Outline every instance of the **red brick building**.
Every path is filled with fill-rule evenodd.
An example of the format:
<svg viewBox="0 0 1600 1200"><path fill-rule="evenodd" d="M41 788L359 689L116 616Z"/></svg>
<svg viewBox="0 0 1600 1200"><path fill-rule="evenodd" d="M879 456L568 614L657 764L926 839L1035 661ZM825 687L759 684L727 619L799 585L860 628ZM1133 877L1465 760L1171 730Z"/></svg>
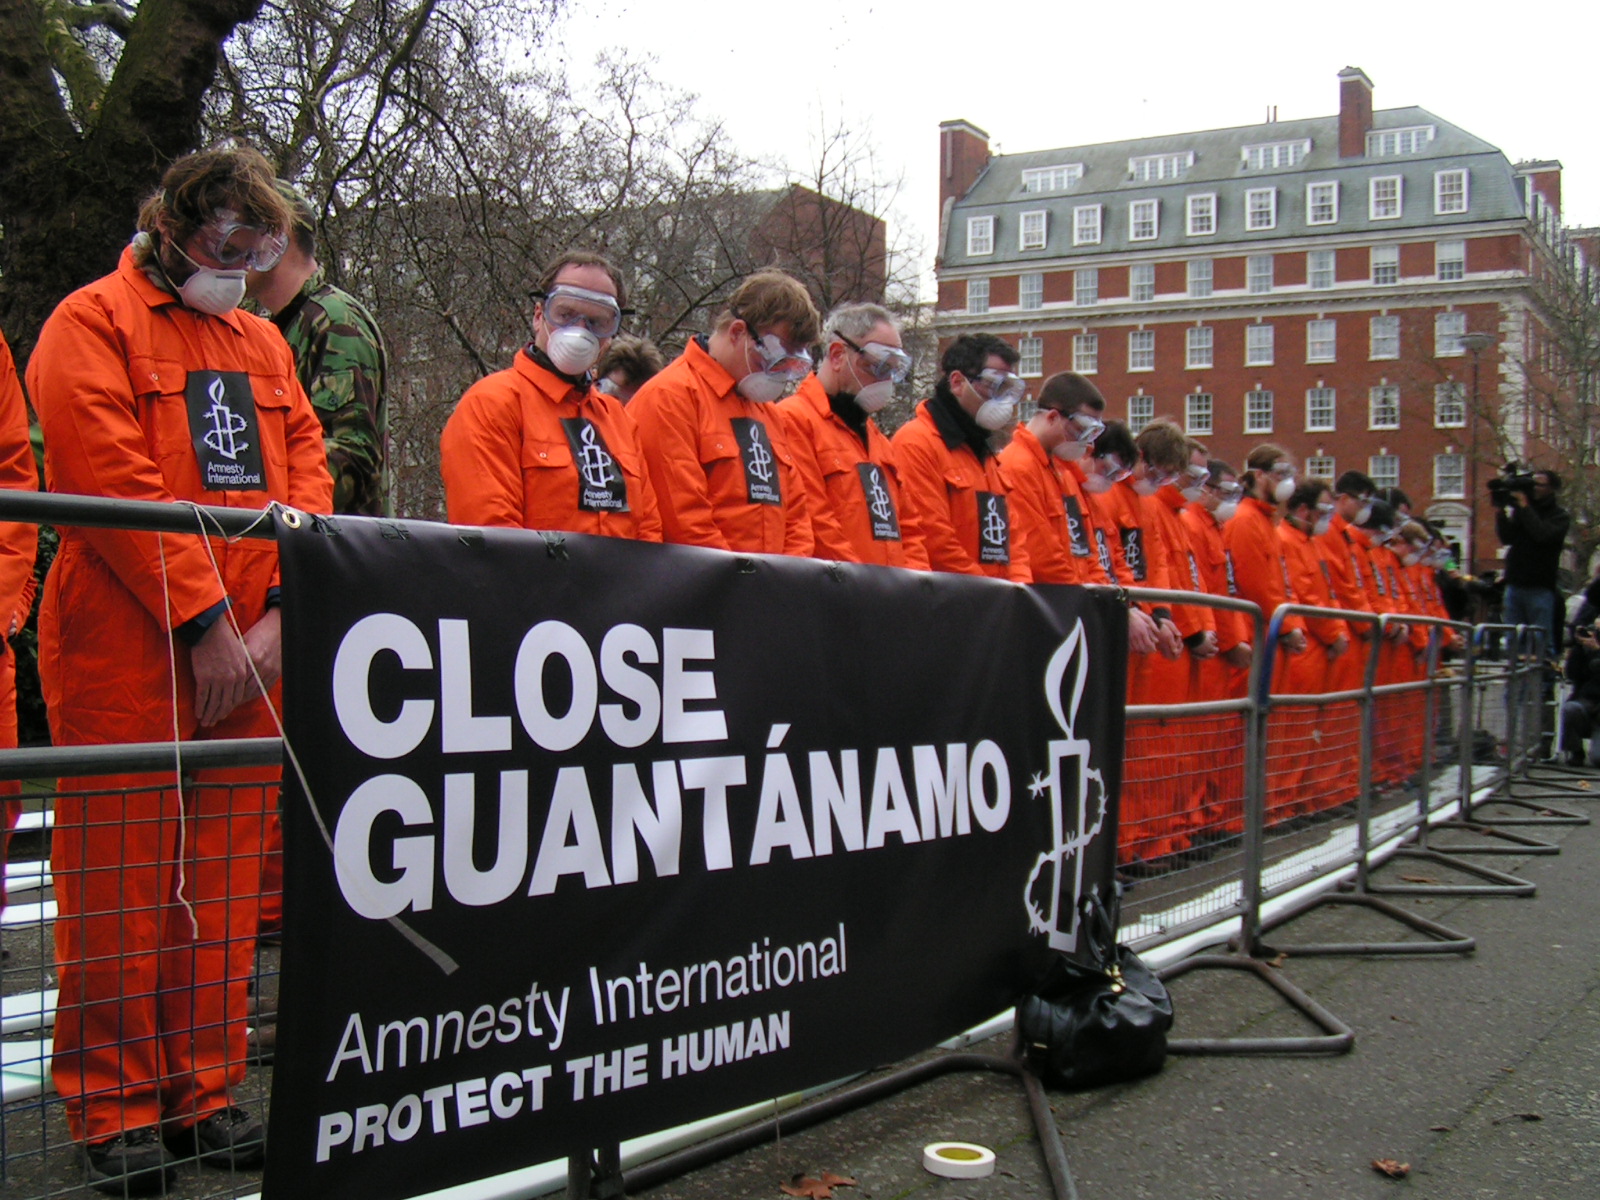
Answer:
<svg viewBox="0 0 1600 1200"><path fill-rule="evenodd" d="M1109 414L1138 426L1155 415L1168 416L1238 467L1251 447L1269 439L1289 447L1310 474L1333 476L1353 468L1407 491L1415 508L1466 542L1470 495L1478 495L1477 561L1489 567L1498 547L1482 486L1509 454L1541 461L1541 424L1528 400L1541 359L1536 280L1564 263L1559 162L1511 163L1499 149L1418 107L1373 111L1371 82L1361 70L1344 69L1338 115L993 157L985 131L959 119L940 125L941 228L936 321L942 338L973 330L998 334L1019 347L1023 375L1038 379L1068 368L1090 375L1107 398ZM1473 352L1469 333L1494 339ZM1476 361L1482 404L1471 398Z"/></svg>

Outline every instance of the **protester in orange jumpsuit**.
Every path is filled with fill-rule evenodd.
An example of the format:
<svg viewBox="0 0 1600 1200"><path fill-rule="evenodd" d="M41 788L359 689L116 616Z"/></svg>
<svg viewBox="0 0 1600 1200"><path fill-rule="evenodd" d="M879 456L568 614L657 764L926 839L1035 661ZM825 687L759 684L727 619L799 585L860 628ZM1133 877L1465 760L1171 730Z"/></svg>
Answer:
<svg viewBox="0 0 1600 1200"><path fill-rule="evenodd" d="M842 561L927 569L929 565L916 519L902 500L898 463L893 449L873 418L909 374L911 359L904 351L894 316L881 306L863 303L843 305L829 314L823 329L824 352L813 373L804 379L795 393L776 405L785 422L788 445L806 494L817 556Z"/></svg>
<svg viewBox="0 0 1600 1200"><path fill-rule="evenodd" d="M762 271L743 281L717 319L712 334L695 336L677 359L640 388L627 408L635 421L667 541L744 552L812 555L814 543L807 496L790 450L785 423L773 406L812 370L808 347L818 339L820 319L805 289L798 281L780 271Z"/></svg>
<svg viewBox="0 0 1600 1200"><path fill-rule="evenodd" d="M0 646L0 748L14 748L18 745L16 690L16 657L11 643L28 619L35 591L34 567L39 527L27 522L0 522L0 630L4 631ZM25 400L8 344L0 334L0 488L36 492L38 483ZM6 861L7 840L19 816L21 781L0 781L0 838L0 866ZM0 911L4 911L6 896L0 881Z"/></svg>
<svg viewBox="0 0 1600 1200"><path fill-rule="evenodd" d="M1036 412L999 455L1011 481L1012 514L1018 536L1027 550L1034 581L1112 586L1118 584L1108 538L1096 523L1092 507L1081 486L1081 464L1104 427L1098 416L1105 406L1095 386L1082 375L1064 371L1048 378L1041 389ZM1139 606L1128 606L1130 655L1148 654L1156 650L1155 623Z"/></svg>
<svg viewBox="0 0 1600 1200"><path fill-rule="evenodd" d="M896 433L892 443L899 462L902 497L919 524L930 566L937 571L995 577L1025 583L1032 580L1025 548L1014 534L1010 513L1008 474L993 453L989 435L1010 424L1024 390L1023 381L1011 371L1018 361L1017 351L999 338L988 335L961 335L945 350L933 396L918 405L914 414Z"/></svg>
<svg viewBox="0 0 1600 1200"><path fill-rule="evenodd" d="M1206 718L1180 717L1130 722L1122 824L1146 862L1186 849L1202 824L1207 781L1192 765L1205 749L1196 735L1205 728ZM1147 563L1147 586L1194 592L1203 591L1197 562L1178 511L1186 502L1185 489L1197 496L1207 469L1193 464L1192 444L1173 421L1158 417L1145 425L1135 440L1140 460L1131 478L1117 486L1133 493L1141 530L1140 549ZM1185 651L1178 656L1144 655L1130 661L1129 703L1162 707L1195 699L1198 667L1216 656L1218 647L1212 610L1201 605L1171 605L1171 621Z"/></svg>
<svg viewBox="0 0 1600 1200"><path fill-rule="evenodd" d="M1357 527L1369 518L1375 484L1361 472L1347 471L1336 481L1333 513L1327 530L1313 539L1335 607L1360 612L1372 612L1371 567L1366 550L1366 536ZM1356 800L1359 790L1360 710L1355 701L1332 704L1326 718L1324 747L1336 770L1332 782L1336 805ZM1374 624L1349 620L1350 650L1329 661L1325 691L1346 692L1364 688L1366 667L1375 632Z"/></svg>
<svg viewBox="0 0 1600 1200"><path fill-rule="evenodd" d="M1288 502L1278 533L1297 603L1325 609L1337 606L1313 539L1329 529L1335 508L1331 492L1324 480L1314 479L1300 484ZM1326 692L1332 665L1350 650L1349 626L1342 619L1305 616L1308 650L1286 663L1284 689L1288 694L1309 695ZM1306 712L1309 729L1303 790L1315 810L1329 809L1343 802L1341 763L1332 755L1338 740L1334 732L1335 706L1330 704Z"/></svg>
<svg viewBox="0 0 1600 1200"><path fill-rule="evenodd" d="M1181 513L1203 589L1212 596L1238 598L1222 539L1222 528L1236 512L1243 489L1229 463L1206 457L1207 481ZM1195 836L1200 842L1223 841L1236 837L1243 829L1245 717L1235 714L1210 719L1211 740L1214 744L1214 767L1201 772L1206 776L1201 829ZM1202 702L1242 698L1253 649L1253 626L1246 614L1218 608L1214 612L1219 655L1196 662L1190 698Z"/></svg>
<svg viewBox="0 0 1600 1200"><path fill-rule="evenodd" d="M619 272L605 258L589 253L566 253L540 279L533 321L533 340L518 353L511 367L483 378L466 391L446 424L440 440L440 459L449 521L459 524L567 531L660 542L661 522L635 424L622 402L596 388L593 370L620 328L627 295Z"/></svg>
<svg viewBox="0 0 1600 1200"><path fill-rule="evenodd" d="M177 785L171 773L61 780L53 843L59 988L53 1073L73 1137L85 1143L90 1182L116 1194L161 1186L172 1162L160 1135L214 1165L235 1168L259 1163L265 1148L261 1122L229 1099L245 1070L247 984L254 958L263 816L276 801L276 771L198 771ZM44 434L47 482L56 492L261 509L274 500L314 512L329 512L333 496L319 420L298 383L292 353L271 324L238 311L247 267L267 271L282 253L291 218L268 161L251 149L235 146L180 158L139 213L139 233L112 273L66 297L42 329L27 375ZM277 730L256 679L273 688L282 668L276 549L273 542L65 527L46 586L40 622L40 669L55 742L69 745L268 735Z"/></svg>
<svg viewBox="0 0 1600 1200"><path fill-rule="evenodd" d="M1249 455L1244 482L1246 493L1235 516L1223 529L1223 539L1240 596L1257 604L1268 623L1279 605L1295 601L1276 528L1280 507L1294 493L1294 463L1286 451L1271 443L1256 447ZM1269 716L1266 807L1268 825L1309 813L1311 805L1302 793L1304 771L1303 750L1309 731L1303 712L1282 711ZM1284 693L1289 659L1307 652L1303 618L1290 615L1282 625L1272 683L1273 692Z"/></svg>
<svg viewBox="0 0 1600 1200"><path fill-rule="evenodd" d="M1407 611L1407 605L1399 593L1395 557L1387 546L1397 535L1395 511L1386 502L1375 501L1367 524L1362 531L1366 536L1365 551L1369 585L1369 602L1375 612L1391 617L1380 644L1374 682L1378 687L1408 680L1411 660L1410 629L1401 618ZM1391 695L1378 697L1374 703L1372 773L1375 786L1386 787L1402 782L1408 773L1404 762L1403 697Z"/></svg>
<svg viewBox="0 0 1600 1200"><path fill-rule="evenodd" d="M1097 553L1093 516L1070 463L1081 459L1090 449L1104 424L1080 411L1093 384L1079 374L1060 373L1049 378L1040 391L1035 414L1021 426L999 457L1012 482L1012 513L1016 537L1025 546L1035 582L1113 585L1114 581Z"/></svg>

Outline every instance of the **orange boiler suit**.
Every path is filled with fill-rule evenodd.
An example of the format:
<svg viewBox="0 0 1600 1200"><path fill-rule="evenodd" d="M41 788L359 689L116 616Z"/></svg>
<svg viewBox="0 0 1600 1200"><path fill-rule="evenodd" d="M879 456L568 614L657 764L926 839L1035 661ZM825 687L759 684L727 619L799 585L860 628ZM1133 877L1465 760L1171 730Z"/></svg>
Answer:
<svg viewBox="0 0 1600 1200"><path fill-rule="evenodd" d="M1206 784L1201 826L1212 835L1237 835L1243 830L1244 760L1247 718L1243 713L1209 718L1212 766L1203 771ZM1199 702L1241 698L1245 695L1247 672L1236 671L1221 656L1242 644L1252 644L1253 626L1245 613L1217 608L1212 611L1218 643L1218 656L1195 663L1193 698ZM1213 596L1237 598L1222 538L1222 528L1213 513L1199 501L1188 503L1181 514L1203 590Z"/></svg>
<svg viewBox="0 0 1600 1200"><path fill-rule="evenodd" d="M59 988L53 1069L73 1137L93 1142L164 1121L186 1126L223 1108L245 1072L247 982L253 968L264 816L276 803L278 773L259 769L198 771L180 787L170 773L61 780L53 843ZM153 501L185 501L255 510L275 500L317 514L331 511L333 495L319 422L298 381L291 352L271 324L236 310L218 318L185 308L137 267L130 247L113 273L68 295L45 324L28 368L29 388L43 428L47 484L56 492ZM204 540L197 536L66 527L46 584L40 619L40 670L55 742L70 745L261 736L277 731L266 702L257 695L210 729L197 727L188 635L196 618L220 620L225 597L241 630L249 631L267 611L279 574L276 546L266 539Z"/></svg>
<svg viewBox="0 0 1600 1200"><path fill-rule="evenodd" d="M1276 532L1277 508L1250 495L1241 500L1235 515L1223 528L1223 541L1241 597L1256 604L1269 624L1278 606L1294 601L1288 570ZM1282 711L1269 715L1265 751L1267 775L1266 813L1268 825L1309 812L1311 806L1303 794L1304 764L1302 756L1309 732L1302 713ZM1277 661L1273 666L1272 692L1285 693L1290 655L1280 638ZM1280 630L1283 636L1293 630L1305 631L1305 622L1296 614L1286 618Z"/></svg>
<svg viewBox="0 0 1600 1200"><path fill-rule="evenodd" d="M573 385L522 350L511 367L481 379L466 391L447 422L440 438L440 462L450 523L469 525L563 531L655 542L662 541L662 524L635 423L620 401L588 385Z"/></svg>
<svg viewBox="0 0 1600 1200"><path fill-rule="evenodd" d="M931 570L985 576L1027 584L1032 578L1025 548L1016 533L1011 513L1009 474L989 448L984 434L942 387L933 398L920 402L913 416L896 433L891 442L899 463L902 498L918 522Z"/></svg>
<svg viewBox="0 0 1600 1200"><path fill-rule="evenodd" d="M1324 574L1335 606L1349 611L1373 612L1368 589L1372 565L1365 552L1364 536L1336 513L1328 530L1314 539ZM1354 700L1333 705L1328 713L1324 745L1334 769L1332 802L1336 805L1357 799L1360 786L1360 707ZM1329 662L1325 691L1332 692L1357 691L1365 686L1365 672L1373 645L1375 625L1348 620L1347 625L1351 644L1346 653Z"/></svg>
<svg viewBox="0 0 1600 1200"><path fill-rule="evenodd" d="M903 502L898 461L892 446L870 415L854 410L863 419L859 429L838 413L814 373L805 377L795 393L775 406L786 424L787 443L807 496L817 558L928 570L929 565L917 519Z"/></svg>
<svg viewBox="0 0 1600 1200"><path fill-rule="evenodd" d="M660 512L665 541L741 552L811 556L814 546L807 495L791 454L784 422L773 406L747 400L736 389L737 381L710 355L704 335L692 339L679 357L641 387L627 407L635 423Z"/></svg>
<svg viewBox="0 0 1600 1200"><path fill-rule="evenodd" d="M1154 818L1145 824L1150 834L1170 840L1176 850L1188 847L1193 833L1203 828L1207 783L1204 772L1192 769L1204 750L1204 733L1210 718L1184 716L1142 721L1141 750L1154 769ZM1187 650L1175 661L1158 654L1143 655L1130 664L1136 680L1130 702L1153 705L1171 705L1198 699L1200 669L1208 660L1194 658L1188 651L1217 629L1213 611L1205 606L1178 604L1171 606L1171 616ZM1179 511L1185 503L1180 491L1168 485L1152 495L1138 496L1131 482L1117 484L1137 497L1151 579L1165 578L1164 588L1204 593L1198 562Z"/></svg>
<svg viewBox="0 0 1600 1200"><path fill-rule="evenodd" d="M1411 657L1408 631L1400 637L1393 636L1393 616L1404 616L1405 605L1396 592L1392 568L1393 556L1386 547L1372 544L1369 537L1364 547L1368 575L1369 603L1375 613L1391 615L1391 636L1385 637L1377 647L1378 661L1373 682L1379 686L1403 681L1406 673L1404 661ZM1404 779L1401 723L1403 719L1401 697L1383 696L1375 699L1373 717L1372 775L1375 786L1389 786Z"/></svg>
<svg viewBox="0 0 1600 1200"><path fill-rule="evenodd" d="M1351 634L1343 619L1306 616L1307 651L1286 662L1285 692L1306 695L1326 693L1334 661L1350 652ZM1308 723L1304 790L1315 810L1334 807L1349 797L1341 796L1340 763L1333 754L1338 740L1334 733L1335 706L1326 704L1305 714ZM1286 519L1277 528L1297 602L1326 609L1337 606L1313 538ZM1341 636L1347 641L1344 650L1336 656L1332 650Z"/></svg>
<svg viewBox="0 0 1600 1200"><path fill-rule="evenodd" d="M39 528L30 522L0 522L0 748L15 748L18 743L16 691L16 656L10 642L28 619L36 589L34 570ZM9 346L0 334L0 489L38 491L38 476L30 438L26 403ZM6 861L8 836L20 813L21 781L0 781L0 865ZM4 886L0 881L0 911L4 910L6 900Z"/></svg>
<svg viewBox="0 0 1600 1200"><path fill-rule="evenodd" d="M1420 771L1426 734L1426 695L1419 690L1400 697L1400 752L1405 775L1409 776ZM1411 655L1401 658L1402 677L1408 682L1422 682L1427 675L1427 648L1434 632L1431 627L1420 623L1409 623L1406 641ZM1407 565L1400 553L1392 553L1395 589L1409 615L1419 617L1431 616L1412 565Z"/></svg>
<svg viewBox="0 0 1600 1200"><path fill-rule="evenodd" d="M1103 563L1096 546L1096 529L1090 508L1072 470L1043 446L1025 424L1018 427L1012 440L998 455L1011 483L1012 513L1017 536L1025 548L1034 582L1112 585L1114 581Z"/></svg>

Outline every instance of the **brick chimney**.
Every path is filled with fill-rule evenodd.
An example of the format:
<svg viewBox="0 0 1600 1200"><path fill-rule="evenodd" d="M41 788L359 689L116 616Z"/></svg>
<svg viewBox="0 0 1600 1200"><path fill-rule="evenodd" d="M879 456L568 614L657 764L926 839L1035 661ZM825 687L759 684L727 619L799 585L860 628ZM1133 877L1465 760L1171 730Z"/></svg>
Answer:
<svg viewBox="0 0 1600 1200"><path fill-rule="evenodd" d="M940 122L940 205L942 213L948 201L962 197L971 187L989 161L989 136L985 131L966 121L960 119Z"/></svg>
<svg viewBox="0 0 1600 1200"><path fill-rule="evenodd" d="M1341 158L1360 157L1365 154L1365 139L1372 126L1372 82L1360 68L1346 67L1338 73L1340 85L1339 136L1339 154Z"/></svg>

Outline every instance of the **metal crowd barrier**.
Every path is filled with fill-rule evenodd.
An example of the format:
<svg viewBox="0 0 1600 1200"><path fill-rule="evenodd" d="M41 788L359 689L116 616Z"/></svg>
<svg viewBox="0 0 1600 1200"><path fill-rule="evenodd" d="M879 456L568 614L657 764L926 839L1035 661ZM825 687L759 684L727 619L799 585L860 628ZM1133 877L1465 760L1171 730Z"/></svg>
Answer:
<svg viewBox="0 0 1600 1200"><path fill-rule="evenodd" d="M1534 885L1461 856L1556 853L1560 849L1517 826L1586 821L1586 814L1551 809L1546 800L1582 793L1581 780L1553 778L1538 761L1546 679L1541 631L1519 626L1466 626L1441 620L1286 606L1271 615L1237 599L1138 588L1131 599L1241 613L1250 621L1252 656L1225 696L1196 702L1130 705L1123 782L1126 883L1123 936L1170 980L1205 968L1247 971L1321 1027L1315 1037L1173 1039L1176 1053L1343 1052L1356 1033L1295 984L1281 963L1298 955L1472 952L1474 939L1397 907L1382 895L1533 895ZM0 1045L5 1102L0 1108L0 1182L22 1200L91 1195L49 1073L55 1002L50 942L55 910L49 842L57 779L173 770L173 744L24 749L0 752L0 780L28 781L5 882L12 901L0 922L0 943L10 956L0 971ZM936 1063L809 1100L799 1095L604 1150L599 1161L541 1164L452 1193L456 1200L494 1200L567 1189L570 1196L588 1195L591 1182L642 1187L775 1134L949 1069L1010 1070L997 1056L952 1054ZM270 537L273 527L254 512L0 492L0 519ZM1361 685L1339 692L1299 693L1273 689L1283 625L1296 616L1344 620L1370 650ZM1296 918L1321 905L1355 903L1383 913L1420 936L1394 943L1292 944L1276 936ZM251 973L249 1060L238 1098L264 1112L271 1085L271 1002L276 993L276 952L267 945ZM183 744L183 771L277 766L283 749L277 738ZM181 1194L199 1198L249 1196L260 1187L257 1173L208 1171L180 1177ZM1381 647L1415 629L1428 632L1419 672L1380 682ZM1466 883L1390 879L1380 868L1396 858L1427 861L1468 878ZM1064 1156L1046 1140L1047 1162L1057 1195L1072 1194ZM1010 1026L1004 1014L946 1046L957 1049ZM1052 1130L1047 1104L1035 1084L1029 1104Z"/></svg>

